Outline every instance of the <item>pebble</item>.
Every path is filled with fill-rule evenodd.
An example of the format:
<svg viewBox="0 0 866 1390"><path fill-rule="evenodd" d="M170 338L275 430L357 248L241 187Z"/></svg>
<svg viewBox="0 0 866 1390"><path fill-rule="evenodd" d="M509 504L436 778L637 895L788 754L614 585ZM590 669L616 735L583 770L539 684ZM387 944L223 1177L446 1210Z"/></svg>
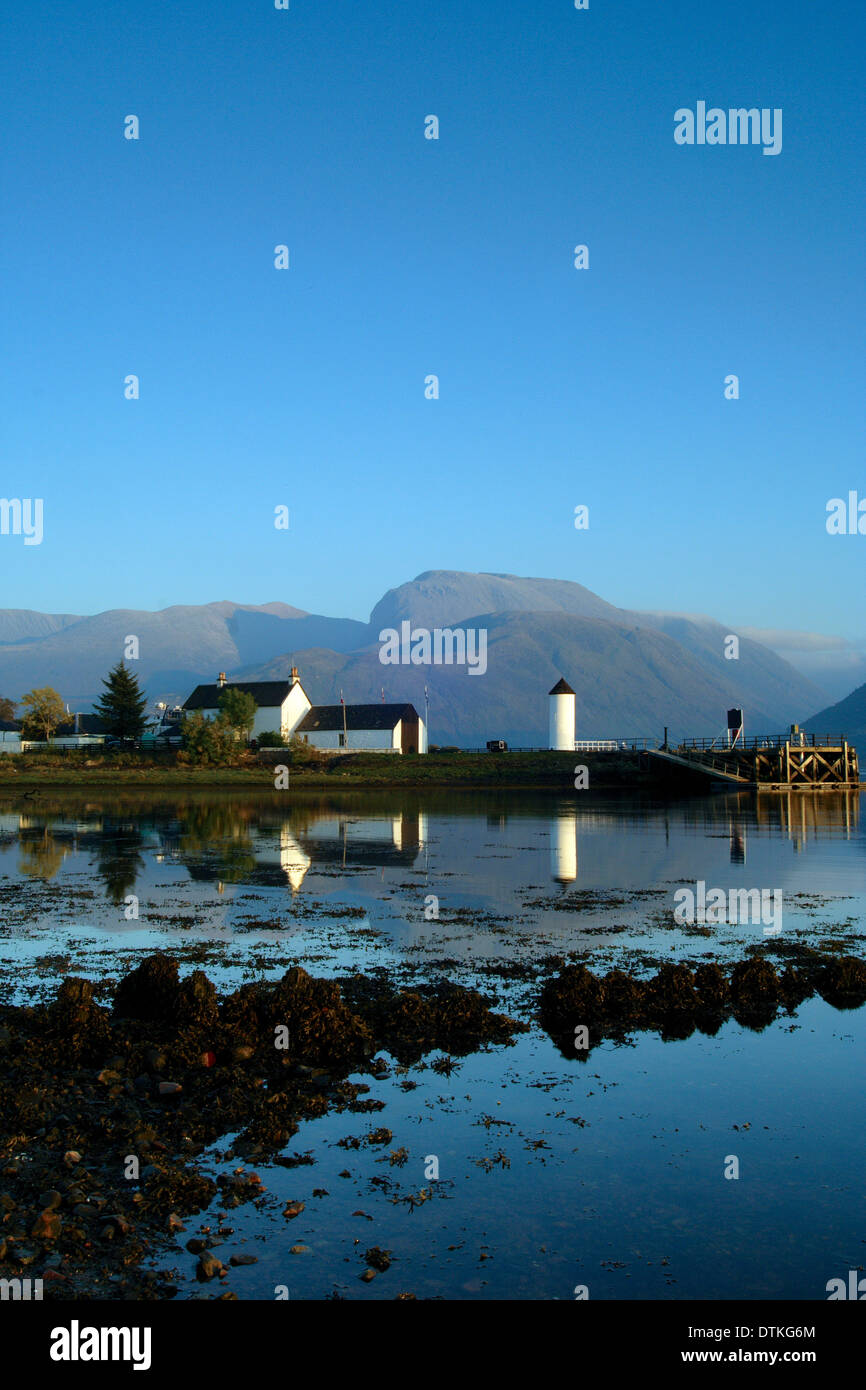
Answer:
<svg viewBox="0 0 866 1390"><path fill-rule="evenodd" d="M202 1281L209 1280L223 1271L224 1267L220 1260L209 1252L201 1253L197 1267L197 1276Z"/></svg>
<svg viewBox="0 0 866 1390"><path fill-rule="evenodd" d="M46 1209L40 1213L30 1232L31 1236L38 1239L49 1240L57 1239L61 1234L62 1222L60 1215L52 1209Z"/></svg>
<svg viewBox="0 0 866 1390"><path fill-rule="evenodd" d="M251 1265L258 1262L258 1257L246 1254L232 1255L229 1262L231 1266L242 1266Z"/></svg>
<svg viewBox="0 0 866 1390"><path fill-rule="evenodd" d="M305 1202L296 1200L288 1202L283 1211L283 1215L288 1219L292 1219L298 1216L305 1208Z"/></svg>

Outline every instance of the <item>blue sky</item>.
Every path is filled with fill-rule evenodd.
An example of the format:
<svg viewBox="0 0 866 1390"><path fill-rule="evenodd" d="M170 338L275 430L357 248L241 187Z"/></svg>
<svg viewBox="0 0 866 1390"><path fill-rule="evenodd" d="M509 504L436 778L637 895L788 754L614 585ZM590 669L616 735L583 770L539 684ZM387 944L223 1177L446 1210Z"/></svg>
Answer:
<svg viewBox="0 0 866 1390"><path fill-rule="evenodd" d="M383 591L433 567L573 578L622 606L704 611L727 622L861 635L866 536L827 536L826 501L866 487L863 446L863 9L859 3L672 3L526 0L293 0L287 13L262 0L203 5L50 3L20 8L4 22L0 79L2 94L2 495L45 499L44 543L0 535L2 606L80 612L233 599L364 618ZM674 144L674 110L697 103L783 108L783 151ZM590 246L590 270L573 269L575 244ZM139 115L141 139L123 139L124 116ZM274 246L289 245L291 269L274 270ZM726 374L739 374L740 400L723 399ZM124 400L126 374L140 376L141 399ZM575 505L590 506L590 530L574 530ZM439 115L440 140L424 140L425 115ZM290 507L289 531L273 528L276 505ZM427 374L440 376L440 400L424 398Z"/></svg>

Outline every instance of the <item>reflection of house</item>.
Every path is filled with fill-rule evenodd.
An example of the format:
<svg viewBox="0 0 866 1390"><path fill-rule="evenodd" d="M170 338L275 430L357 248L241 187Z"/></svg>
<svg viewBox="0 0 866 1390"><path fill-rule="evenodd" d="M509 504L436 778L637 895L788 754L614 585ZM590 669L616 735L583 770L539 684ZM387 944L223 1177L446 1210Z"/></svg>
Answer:
<svg viewBox="0 0 866 1390"><path fill-rule="evenodd" d="M252 732L253 739L265 732L281 733L285 738L295 734L312 747L325 751L370 751L408 753L427 753L427 732L424 722L410 703L313 706L299 680L297 668L292 668L290 680L258 682L227 681L223 672L216 683L197 686L183 707L185 712L199 712L207 718L215 718L219 712L219 696L224 689L238 689L253 696L257 706Z"/></svg>
<svg viewBox="0 0 866 1390"><path fill-rule="evenodd" d="M346 867L354 866L381 867L394 865L413 866L426 839L426 818L420 813L400 813L392 817L354 819L331 817L319 819L300 837L314 864L339 864Z"/></svg>

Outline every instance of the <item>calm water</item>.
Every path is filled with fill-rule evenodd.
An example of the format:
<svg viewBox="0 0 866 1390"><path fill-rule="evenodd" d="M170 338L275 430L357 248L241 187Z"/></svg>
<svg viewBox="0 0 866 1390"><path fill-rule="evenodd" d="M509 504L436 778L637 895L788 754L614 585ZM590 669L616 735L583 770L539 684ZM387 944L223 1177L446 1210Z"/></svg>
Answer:
<svg viewBox="0 0 866 1390"><path fill-rule="evenodd" d="M748 947L804 943L864 954L866 844L859 796L560 801L519 794L309 797L286 804L285 795L200 794L120 798L92 793L0 802L0 953L4 999L41 995L73 968L95 978L115 977L157 947L178 954L184 972L202 965L220 985L281 974L293 962L326 976L386 966L401 980L449 977L496 995L498 1006L534 1025L514 1045L458 1059L449 1075L433 1068L437 1055L368 1084L386 1108L370 1117L332 1114L301 1126L287 1152L312 1154L316 1163L293 1170L257 1164L274 1206L231 1212L234 1233L216 1253L253 1252L259 1263L233 1271L229 1284L241 1297L273 1298L278 1284L297 1297L394 1298L400 1291L450 1298L570 1298L584 1284L592 1298L824 1298L826 1281L866 1262L866 1205L860 1180L866 1103L861 1079L866 1010L839 1012L815 998L758 1033L727 1022L715 1036L667 1042L648 1032L594 1048L586 1061L563 1056L533 1020L545 957L578 953L594 967L652 972L660 962L739 959ZM769 940L760 922L677 923L673 894L700 881L712 888L776 889L784 906L778 935ZM407 1157L392 1165L384 1149L338 1145L384 1124ZM210 1297L193 1279L194 1258L181 1248L165 1264L177 1269L183 1296ZM370 1283L359 1282L366 1247L390 1249L395 1263ZM227 1136L210 1156L210 1169L233 1168ZM288 1197L306 1201L304 1213L289 1223L279 1214ZM731 1156L739 1159L739 1180L723 1177ZM431 1155L439 1161L438 1183L424 1176ZM190 1221L184 1241L210 1217Z"/></svg>

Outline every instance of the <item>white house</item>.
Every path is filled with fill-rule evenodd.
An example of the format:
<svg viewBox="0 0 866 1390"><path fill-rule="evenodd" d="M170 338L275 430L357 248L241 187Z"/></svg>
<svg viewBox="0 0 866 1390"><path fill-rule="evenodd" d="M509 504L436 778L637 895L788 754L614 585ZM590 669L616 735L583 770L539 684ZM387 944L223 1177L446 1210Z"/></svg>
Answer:
<svg viewBox="0 0 866 1390"><path fill-rule="evenodd" d="M297 726L296 733L311 746L325 751L373 751L407 753L427 753L427 735L424 722L410 703L374 703L354 705L311 706Z"/></svg>
<svg viewBox="0 0 866 1390"><path fill-rule="evenodd" d="M223 672L216 683L197 686L182 708L187 712L199 711L207 718L215 718L219 712L218 699L225 688L240 689L252 695L257 706L251 737L256 738L265 731L279 732L287 738L295 734L312 747L327 751L379 751L389 753L427 753L427 731L424 723L411 703L313 706L300 683L297 668L292 667L290 680L258 682L228 681Z"/></svg>
<svg viewBox="0 0 866 1390"><path fill-rule="evenodd" d="M221 672L217 683L198 685L183 706L185 712L199 712L208 718L215 719L219 712L218 699L223 690L228 688L241 690L252 695L257 706L251 737L256 739L262 732L275 732L287 737L294 732L304 715L312 706L301 685L296 668L292 668L291 678L287 680L257 682L227 681L225 674Z"/></svg>

